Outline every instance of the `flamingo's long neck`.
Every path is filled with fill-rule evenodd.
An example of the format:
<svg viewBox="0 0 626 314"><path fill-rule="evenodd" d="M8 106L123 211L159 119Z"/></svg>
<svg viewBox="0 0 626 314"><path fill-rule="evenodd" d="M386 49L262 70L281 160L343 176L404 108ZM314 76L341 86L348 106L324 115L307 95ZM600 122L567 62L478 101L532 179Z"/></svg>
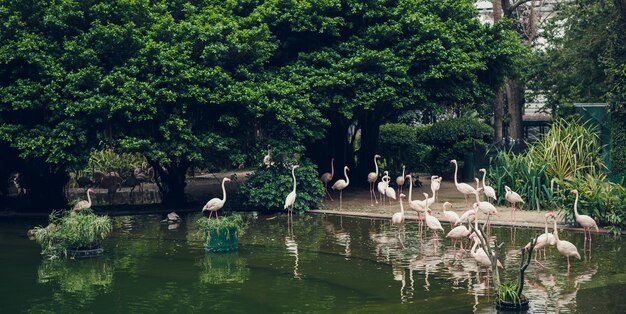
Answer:
<svg viewBox="0 0 626 314"><path fill-rule="evenodd" d="M443 208L443 212L445 215L446 211L446 206L444 203Z"/></svg>
<svg viewBox="0 0 626 314"><path fill-rule="evenodd" d="M483 187L485 187L485 183L486 171L483 172L482 183Z"/></svg>
<svg viewBox="0 0 626 314"><path fill-rule="evenodd" d="M334 159L331 159L331 179L334 175Z"/></svg>
<svg viewBox="0 0 626 314"><path fill-rule="evenodd" d="M477 189L475 194L476 198L476 202L480 204L480 201L479 192Z"/></svg>
<svg viewBox="0 0 626 314"><path fill-rule="evenodd" d="M296 167L292 167L292 171L293 183L293 191L295 194L296 190L296 185L295 170Z"/></svg>
<svg viewBox="0 0 626 314"><path fill-rule="evenodd" d="M546 216L545 219L545 233L548 234L548 220L547 222L548 218Z"/></svg>
<svg viewBox="0 0 626 314"><path fill-rule="evenodd" d="M346 185L350 184L349 183L349 178L347 174L347 168L344 168L344 175L346 178Z"/></svg>
<svg viewBox="0 0 626 314"><path fill-rule="evenodd" d="M576 193L576 197L575 201L574 206L575 217L578 218L579 216L579 214L577 210L577 206L579 197L579 195L580 194Z"/></svg>
<svg viewBox="0 0 626 314"><path fill-rule="evenodd" d="M87 198L89 206L90 208L92 203L92 202L90 198L90 190L87 190Z"/></svg>
<svg viewBox="0 0 626 314"><path fill-rule="evenodd" d="M411 176L409 176L409 180L410 184L409 189L409 197L408 195L409 202L412 202L412 184L413 186L412 181L413 181Z"/></svg>
<svg viewBox="0 0 626 314"><path fill-rule="evenodd" d="M454 175L455 185L458 185L457 176L458 169L458 165L456 161L454 162L455 166L455 173Z"/></svg>
<svg viewBox="0 0 626 314"><path fill-rule="evenodd" d="M470 252L473 258L474 257L476 256L476 252L478 244L478 242L475 238L474 240L474 243L470 251Z"/></svg>
<svg viewBox="0 0 626 314"><path fill-rule="evenodd" d="M402 197L400 197L400 202L401 212L404 217L404 211L403 206Z"/></svg>
<svg viewBox="0 0 626 314"><path fill-rule="evenodd" d="M405 166L403 166L402 178L405 178Z"/></svg>
<svg viewBox="0 0 626 314"><path fill-rule="evenodd" d="M554 224L554 232L553 232L556 242L559 243L560 241L559 237L558 236L558 231L556 221L555 219Z"/></svg>
<svg viewBox="0 0 626 314"><path fill-rule="evenodd" d="M223 197L222 202L225 202L226 200L226 195L225 184L226 180L223 180L222 183Z"/></svg>
<svg viewBox="0 0 626 314"><path fill-rule="evenodd" d="M379 172L377 164L376 157L374 157L375 169L376 177L378 177Z"/></svg>

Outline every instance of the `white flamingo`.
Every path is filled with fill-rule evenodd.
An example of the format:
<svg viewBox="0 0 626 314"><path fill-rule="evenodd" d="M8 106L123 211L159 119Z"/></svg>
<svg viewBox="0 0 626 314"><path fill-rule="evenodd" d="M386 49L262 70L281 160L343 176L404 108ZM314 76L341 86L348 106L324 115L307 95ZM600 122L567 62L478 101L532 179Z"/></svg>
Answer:
<svg viewBox="0 0 626 314"><path fill-rule="evenodd" d="M320 176L320 179L324 184L325 191L330 200L333 201L333 199L328 190L327 184L328 186L328 184L332 179L334 175L334 158L331 158L331 171L329 174L328 172L324 173Z"/></svg>
<svg viewBox="0 0 626 314"><path fill-rule="evenodd" d="M339 190L340 192L340 211L342 208L342 192L349 184L349 179L347 173L349 170L348 166L344 166L344 175L346 179L346 180L341 179L336 181L331 188L335 190Z"/></svg>
<svg viewBox="0 0 626 314"><path fill-rule="evenodd" d="M389 185L389 179L388 177L387 186L385 190L385 196L389 199L397 200L396 199L396 195L395 190L391 187ZM389 201L391 205L391 200L389 200Z"/></svg>
<svg viewBox="0 0 626 314"><path fill-rule="evenodd" d="M476 198L476 203L474 203L475 207L482 212L488 216L487 220L488 228L490 225L490 216L493 215L498 215L498 212L495 206L488 202L482 201L480 201L479 193L481 192L483 188L481 187L482 188L478 188L475 194Z"/></svg>
<svg viewBox="0 0 626 314"><path fill-rule="evenodd" d="M453 228L446 236L447 238L451 238L453 242L453 249L456 250L456 242L460 240L460 250L463 250L463 239L469 236L471 232L471 230L467 227L463 225ZM473 212L469 215L469 219L474 218L475 218L475 214Z"/></svg>
<svg viewBox="0 0 626 314"><path fill-rule="evenodd" d="M91 188L89 188L86 192L87 196L87 200L83 200L78 202L73 206L72 210L76 212L82 210L82 209L91 208L92 204L91 197L90 199L90 194L91 192L95 193L95 190Z"/></svg>
<svg viewBox="0 0 626 314"><path fill-rule="evenodd" d="M561 255L566 256L568 264L568 269L567 273L571 272L570 271L570 256L577 257L580 261L581 257L577 250L576 246L570 242L565 240L560 240L558 236L558 231L556 222L556 218L554 221L554 229L553 233L556 241L556 245L557 249Z"/></svg>
<svg viewBox="0 0 626 314"><path fill-rule="evenodd" d="M446 209L447 206L451 207L453 205L449 202L445 202L443 205L443 213L444 215L448 220L451 224L451 225L456 223L459 219L459 217L457 213L453 211L447 210Z"/></svg>
<svg viewBox="0 0 626 314"><path fill-rule="evenodd" d="M405 165L402 166L403 172L402 170L402 175L397 177L396 179L396 183L398 186L398 195L402 194L402 189L405 182Z"/></svg>
<svg viewBox="0 0 626 314"><path fill-rule="evenodd" d="M552 246L556 244L556 240L553 234L548 231L548 218L556 218L556 214L553 212L549 212L544 215L544 224L545 230L543 234L536 238L536 242L534 247L535 253L535 259L536 261L539 250L544 249L544 260L546 255L545 248L549 246ZM531 243L529 243L524 247L527 251L530 247Z"/></svg>
<svg viewBox="0 0 626 314"><path fill-rule="evenodd" d="M217 212L224 206L226 199L226 197L225 182L230 181L230 179L225 177L222 181L223 199L215 198L212 199L208 201L205 205L202 210L203 214L206 210L210 211L209 218L209 220L214 212L215 212L217 219L219 219L218 214Z"/></svg>
<svg viewBox="0 0 626 314"><path fill-rule="evenodd" d="M271 157L270 150L270 146L268 143L267 148L267 155L264 156L263 160L263 164L265 167L269 167L271 164Z"/></svg>
<svg viewBox="0 0 626 314"><path fill-rule="evenodd" d="M490 267L491 267L491 261L487 254L483 248L478 248L479 241L478 236L474 233L473 232L470 236L474 241L474 245L470 251L471 255L481 266ZM502 266L501 262L498 259L497 263L497 267L501 268Z"/></svg>
<svg viewBox="0 0 626 314"><path fill-rule="evenodd" d="M574 206L575 219L577 223L578 223L583 227L584 233L584 242L586 246L587 234L589 234L589 238L590 248L591 250L591 228L594 228L597 233L599 230L598 226L593 218L587 215L579 215L577 208L579 198L579 194L577 190L573 189L571 193L576 195Z"/></svg>
<svg viewBox="0 0 626 314"><path fill-rule="evenodd" d="M506 192L505 197L508 202L512 203L513 208L512 211L512 219L515 220L515 217L516 203L525 203L524 201L519 194L513 191L507 186L505 186L505 188Z"/></svg>
<svg viewBox="0 0 626 314"><path fill-rule="evenodd" d="M417 212L418 218L420 222L422 221L421 216L421 212L422 214L425 210L425 202L417 200L412 200L412 190L413 182L412 177L409 173L409 175L406 175L406 177L409 181L409 194L408 198L409 202L409 207L413 210Z"/></svg>
<svg viewBox="0 0 626 314"><path fill-rule="evenodd" d="M431 189L432 193L435 197L436 200L437 198L438 190L440 189L442 178L435 175L434 175L432 176L431 177Z"/></svg>
<svg viewBox="0 0 626 314"><path fill-rule="evenodd" d="M401 211L399 212L394 213L391 219L391 223L394 224L399 225L404 224L405 220L405 211L404 213L402 198L406 197L405 196L404 194L400 194L400 207Z"/></svg>
<svg viewBox="0 0 626 314"><path fill-rule="evenodd" d="M384 197L386 195L386 191L389 186L389 182L390 178L388 175L388 171L384 171L380 182L377 183L377 190L380 194L381 203L385 206Z"/></svg>
<svg viewBox="0 0 626 314"><path fill-rule="evenodd" d="M476 210L472 208L464 212L455 223L454 225L456 226L460 224L467 223L469 222L469 219L470 215L477 215L477 211Z"/></svg>
<svg viewBox="0 0 626 314"><path fill-rule="evenodd" d="M379 155L374 155L375 172L370 172L368 175L367 181L369 182L370 188L370 198L371 206L373 206L372 200L372 196L377 205L378 203L375 193L374 189L374 185L378 178L379 173L378 169L377 160L378 159L382 157Z"/></svg>
<svg viewBox="0 0 626 314"><path fill-rule="evenodd" d="M436 231L439 230L444 231L444 230L439 220L435 217L430 214L431 209L427 208L424 212L426 216L426 225L433 231L435 240L436 239L438 239L438 235Z"/></svg>
<svg viewBox="0 0 626 314"><path fill-rule="evenodd" d="M296 184L295 169L299 167L299 165L293 165L292 168L293 188L293 189L288 195L285 200L284 207L284 209L288 209L288 215L292 216L293 214L293 206L295 202L296 198Z"/></svg>
<svg viewBox="0 0 626 314"><path fill-rule="evenodd" d="M486 195L488 202L490 198L493 198L495 202L497 200L496 193L494 188L485 184L486 170L485 168L481 168L480 170L479 168L479 172L483 172L482 183L485 195L485 197Z"/></svg>
<svg viewBox="0 0 626 314"><path fill-rule="evenodd" d="M449 162L454 163L455 167L455 171L454 175L455 185L458 191L464 194L466 205L466 207L469 207L468 200L468 195L475 193L476 193L476 189L474 189L471 185L464 183L458 183L457 177L458 169L458 167L457 160L453 159Z"/></svg>

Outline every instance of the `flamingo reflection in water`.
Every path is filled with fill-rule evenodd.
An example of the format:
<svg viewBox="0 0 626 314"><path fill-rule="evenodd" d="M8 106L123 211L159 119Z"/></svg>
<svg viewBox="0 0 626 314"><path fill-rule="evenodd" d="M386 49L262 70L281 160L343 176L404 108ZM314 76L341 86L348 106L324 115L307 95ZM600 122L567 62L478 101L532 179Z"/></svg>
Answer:
<svg viewBox="0 0 626 314"><path fill-rule="evenodd" d="M295 279L301 279L302 274L299 270L299 264L298 244L295 236L293 230L293 217L290 215L288 215L288 234L285 238L285 244L287 251L291 256L295 257L294 264L293 273Z"/></svg>

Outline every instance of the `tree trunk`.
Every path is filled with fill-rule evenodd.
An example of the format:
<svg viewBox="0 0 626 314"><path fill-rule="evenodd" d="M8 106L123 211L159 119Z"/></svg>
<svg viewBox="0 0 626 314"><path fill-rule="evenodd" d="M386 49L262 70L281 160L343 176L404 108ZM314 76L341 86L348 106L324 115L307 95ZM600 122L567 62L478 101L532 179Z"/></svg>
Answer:
<svg viewBox="0 0 626 314"><path fill-rule="evenodd" d="M516 79L510 79L507 81L506 90L507 94L508 110L511 117L509 127L509 135L513 140L518 140L523 138L523 133L522 118L524 107L525 102L524 97L524 84L520 80Z"/></svg>
<svg viewBox="0 0 626 314"><path fill-rule="evenodd" d="M502 143L504 138L503 128L504 122L504 106L505 90L506 89L502 88L496 92L494 100L494 143Z"/></svg>
<svg viewBox="0 0 626 314"><path fill-rule="evenodd" d="M64 168L59 168L55 170L49 171L50 166L44 163L38 163L26 162L26 166L23 173L23 181L26 191L23 204L27 210L42 211L66 209L68 205L65 193L65 186L69 181L69 177Z"/></svg>
<svg viewBox="0 0 626 314"><path fill-rule="evenodd" d="M147 159L155 171L158 175L157 186L158 186L162 196L162 204L167 208L174 208L186 205L187 202L185 194L186 180L186 173L190 165L189 161L183 161L176 163L174 163L164 166L157 162Z"/></svg>
<svg viewBox="0 0 626 314"><path fill-rule="evenodd" d="M359 124L361 132L360 147L358 153L358 162L354 174L356 185L366 185L367 181L366 179L369 172L374 172L373 156L377 153L378 140L380 132L380 120L376 116L374 111L369 110L363 113L359 118Z"/></svg>

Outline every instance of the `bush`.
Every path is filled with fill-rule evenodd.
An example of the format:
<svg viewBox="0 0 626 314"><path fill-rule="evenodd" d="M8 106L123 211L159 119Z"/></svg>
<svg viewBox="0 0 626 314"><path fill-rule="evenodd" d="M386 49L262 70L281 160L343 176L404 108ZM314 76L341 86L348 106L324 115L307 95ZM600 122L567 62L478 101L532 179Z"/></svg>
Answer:
<svg viewBox="0 0 626 314"><path fill-rule="evenodd" d="M89 249L99 247L101 242L112 230L112 223L108 216L96 216L91 209L83 209L78 212L70 211L65 211L61 213L57 211L52 212L49 217L50 224L46 227L36 227L34 230L35 239L42 245L42 254L52 258L57 258L63 256L67 256L67 251L71 249Z"/></svg>
<svg viewBox="0 0 626 314"><path fill-rule="evenodd" d="M413 126L397 123L383 124L380 128L379 145L381 152L384 152L383 157L388 162L390 173L396 173L401 174L402 170L402 165L406 165L407 171L411 172L428 171L428 167L425 160L433 147L418 142L418 136L426 131L431 126Z"/></svg>
<svg viewBox="0 0 626 314"><path fill-rule="evenodd" d="M626 174L626 108L624 104L616 104L611 107L611 156L612 172L618 174Z"/></svg>
<svg viewBox="0 0 626 314"><path fill-rule="evenodd" d="M238 196L246 210L255 210L263 212L278 211L284 211L284 202L286 197L293 190L293 182L291 174L291 165L297 162L285 163L277 159L274 164L267 168L260 168L253 173L247 176L247 180L239 189ZM298 212L302 212L319 206L324 195L324 188L322 183L318 176L317 168L311 161L302 158L299 163L300 167L296 169L295 174L297 182L297 197L294 205L293 210ZM339 171L339 176L343 177L343 171Z"/></svg>
<svg viewBox="0 0 626 314"><path fill-rule="evenodd" d="M436 148L431 151L427 158L427 162L430 166L433 174L450 177L454 172L454 167L450 167L450 159L456 159L463 160L464 154L475 150L477 146L484 146L492 141L494 131L490 126L473 118L467 118L455 118L446 120L436 123L420 136L419 141Z"/></svg>

